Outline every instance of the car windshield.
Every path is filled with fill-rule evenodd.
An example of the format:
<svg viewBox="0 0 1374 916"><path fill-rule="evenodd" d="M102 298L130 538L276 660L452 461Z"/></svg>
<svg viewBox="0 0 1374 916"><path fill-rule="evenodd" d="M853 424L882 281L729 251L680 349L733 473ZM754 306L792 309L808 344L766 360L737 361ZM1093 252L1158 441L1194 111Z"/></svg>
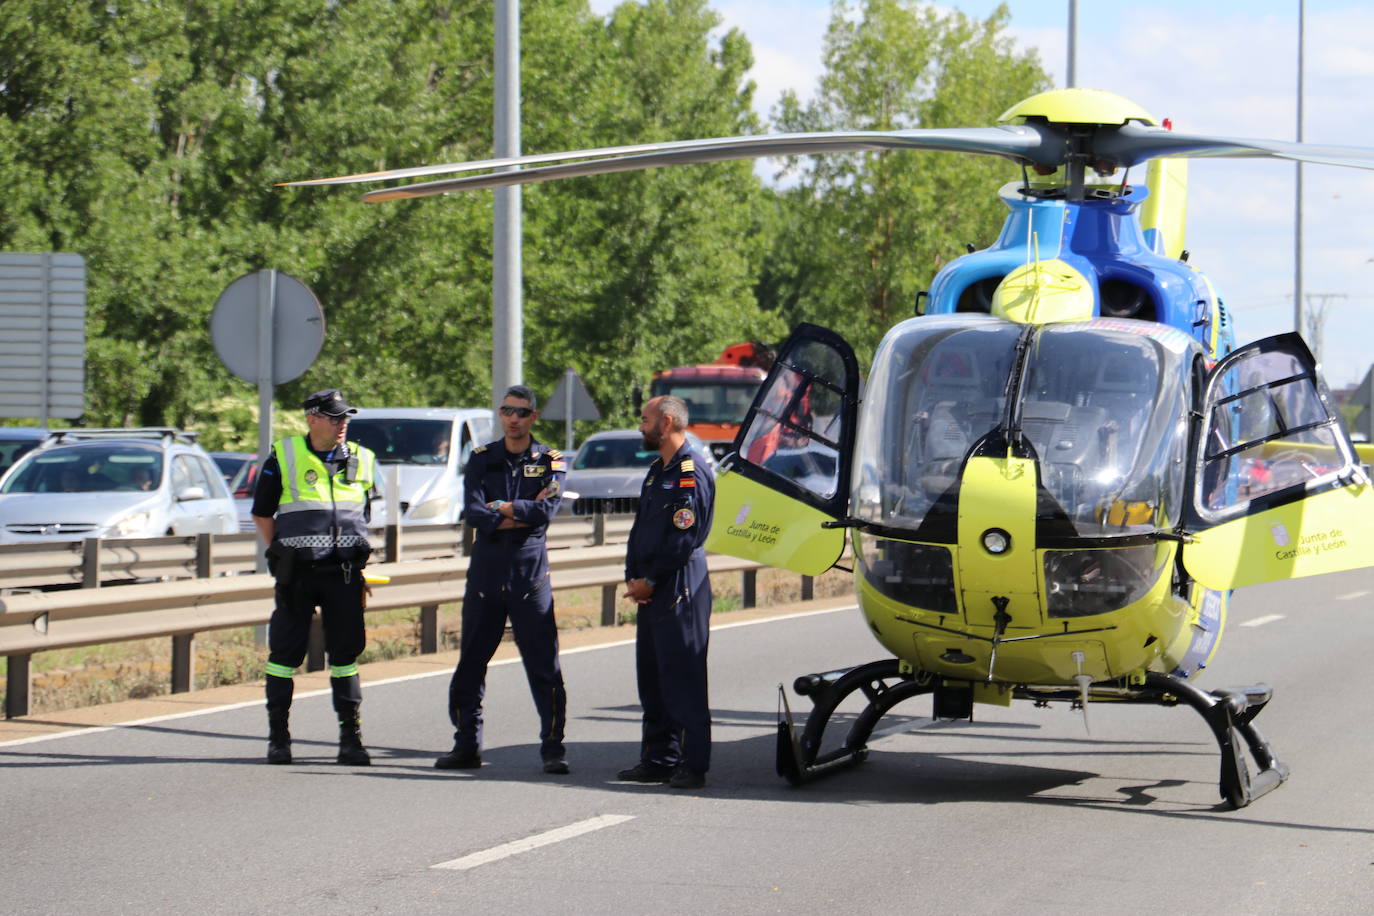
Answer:
<svg viewBox="0 0 1374 916"><path fill-rule="evenodd" d="M736 425L742 422L761 383L758 378L739 380L705 380L692 382L668 379L656 379L651 385L652 396L670 395L680 398L687 404L690 422L697 425L702 423Z"/></svg>
<svg viewBox="0 0 1374 916"><path fill-rule="evenodd" d="M162 477L163 456L160 450L111 444L92 444L61 448L30 454L4 483L2 493L46 493L157 490Z"/></svg>
<svg viewBox="0 0 1374 916"><path fill-rule="evenodd" d="M350 421L346 437L372 450L381 464L443 465L447 463L452 425L450 420L360 418Z"/></svg>
<svg viewBox="0 0 1374 916"><path fill-rule="evenodd" d="M648 467L659 454L655 451L646 451L642 449L642 439L625 437L594 438L585 442L579 451L573 465L573 470L598 470Z"/></svg>
<svg viewBox="0 0 1374 916"><path fill-rule="evenodd" d="M1038 328L1026 354L1018 426L1038 463L1041 490L1037 513L1042 522L1070 525L1078 537L1150 532L1173 524L1179 516L1182 494L1187 415L1186 381L1190 355L1185 335L1140 322L1101 320ZM942 321L924 320L890 336L875 360L856 453L856 504L860 517L894 527L917 528L930 516L954 512L963 466L972 448L1006 421L1006 393L1023 327L995 319L962 316Z"/></svg>

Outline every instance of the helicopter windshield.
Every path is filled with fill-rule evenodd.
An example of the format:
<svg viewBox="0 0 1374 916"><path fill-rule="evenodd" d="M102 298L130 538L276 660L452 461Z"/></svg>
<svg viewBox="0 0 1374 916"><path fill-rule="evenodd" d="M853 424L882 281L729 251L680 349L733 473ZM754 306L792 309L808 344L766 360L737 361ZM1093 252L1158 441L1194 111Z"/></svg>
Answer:
<svg viewBox="0 0 1374 916"><path fill-rule="evenodd" d="M989 316L953 316L941 322L928 317L893 330L875 358L857 438L855 508L858 517L881 526L912 530L918 540L951 541L955 539L959 480L968 454L994 432L998 442L1013 440L1018 424L1027 453L1037 459L1040 482L1037 517L1042 534L1063 537L1097 537L1141 533L1169 526L1179 517L1184 487L1190 345L1185 335L1145 322L1102 320L1042 327L1019 325ZM1019 390L1017 410L1007 410L1008 391ZM1023 363L1016 372L1022 335L1027 335Z"/></svg>

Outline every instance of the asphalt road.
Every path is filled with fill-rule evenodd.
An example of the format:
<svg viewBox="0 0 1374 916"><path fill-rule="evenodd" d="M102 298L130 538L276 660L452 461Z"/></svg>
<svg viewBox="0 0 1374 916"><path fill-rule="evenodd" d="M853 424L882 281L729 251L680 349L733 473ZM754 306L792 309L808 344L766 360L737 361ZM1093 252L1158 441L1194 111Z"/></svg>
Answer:
<svg viewBox="0 0 1374 916"><path fill-rule="evenodd" d="M1216 663L1198 681L1205 688L1266 681L1277 696L1256 722L1293 773L1287 784L1240 812L1219 807L1216 745L1200 717L1187 708L1092 707L1092 735L1067 707L977 707L976 721L931 725L929 699L916 699L890 713L866 763L799 789L773 775L776 685L798 675L875 660L880 654L853 609L718 629L711 639L716 758L706 790L691 793L613 783L614 771L635 761L638 735L631 646L619 645L568 653L570 777L548 777L539 772L535 718L519 664L498 665L489 675L487 747L480 772L436 772L431 759L450 744L442 675L368 686L363 730L376 762L356 770L333 764L335 733L326 695L299 700L294 718L296 766L263 766L265 716L257 706L0 747L0 909L16 913L281 913L307 909L354 913L738 913L817 912L981 914L1141 911L1274 914L1368 912L1374 885L1374 809L1365 780L1374 757L1368 698L1374 690L1367 653L1374 641L1374 571L1239 591Z"/></svg>

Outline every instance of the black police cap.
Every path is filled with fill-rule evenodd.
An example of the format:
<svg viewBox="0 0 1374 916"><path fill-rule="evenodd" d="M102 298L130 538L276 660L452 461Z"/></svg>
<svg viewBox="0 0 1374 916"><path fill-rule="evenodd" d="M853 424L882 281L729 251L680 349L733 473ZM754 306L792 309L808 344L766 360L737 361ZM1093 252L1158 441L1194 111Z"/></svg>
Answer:
<svg viewBox="0 0 1374 916"><path fill-rule="evenodd" d="M357 409L348 404L338 389L327 389L312 394L303 402L303 409L307 411L315 410L324 415L334 417L357 413Z"/></svg>

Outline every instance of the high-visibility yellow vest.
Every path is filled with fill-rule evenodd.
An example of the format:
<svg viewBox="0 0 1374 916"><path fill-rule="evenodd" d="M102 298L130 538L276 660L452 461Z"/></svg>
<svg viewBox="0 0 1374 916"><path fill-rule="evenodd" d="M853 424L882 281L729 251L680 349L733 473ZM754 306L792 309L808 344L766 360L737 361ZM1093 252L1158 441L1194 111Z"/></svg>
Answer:
<svg viewBox="0 0 1374 916"><path fill-rule="evenodd" d="M346 463L331 475L326 464L310 449L305 436L296 436L274 442L273 451L282 474L282 492L277 511L275 539L283 545L300 551L301 559L312 562L365 560L369 548L366 513L368 494L374 485L376 460L372 451L355 443L347 443L349 453L357 459L355 474L350 482Z"/></svg>

